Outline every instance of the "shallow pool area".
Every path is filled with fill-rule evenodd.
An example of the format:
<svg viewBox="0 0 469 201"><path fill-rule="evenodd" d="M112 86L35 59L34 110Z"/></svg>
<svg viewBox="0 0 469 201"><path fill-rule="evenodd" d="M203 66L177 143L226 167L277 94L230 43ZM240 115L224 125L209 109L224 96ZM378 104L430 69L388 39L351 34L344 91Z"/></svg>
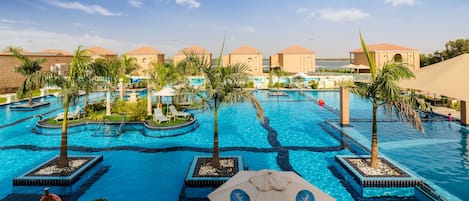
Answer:
<svg viewBox="0 0 469 201"><path fill-rule="evenodd" d="M250 102L223 106L219 112L219 139L221 155L241 155L249 170L271 169L280 170L294 170L311 183L338 200L342 201L355 199L349 188L336 176L332 168L335 156L357 154L354 150L349 149L340 137L345 130L338 129L333 125L338 119L339 93L335 91L289 91L288 96L270 97L264 89L255 92L265 112L266 120L263 125L255 115L255 110ZM99 198L105 198L109 200L126 200L132 194L132 200L158 200L167 201L178 200L184 181L185 174L194 155L210 155L213 144L213 113L209 111L192 111L197 119L198 127L182 135L158 138L148 136L130 127L117 137L107 137L99 136L95 127L87 125L79 128L69 128L68 142L70 155L80 155L99 154L104 156L104 165L110 167L97 181L84 191L79 200L93 200ZM465 190L469 185L469 141L466 133L461 133L461 128L456 122L430 121L424 123L426 133L420 133L406 124L394 121L393 118L380 113L379 131L381 153L411 170L436 187L437 191L450 200L469 197ZM60 129L43 135L32 131L38 119L33 115L43 114L44 118L51 117L62 110L60 104L52 95L41 100L52 102L49 107L30 112L16 111L9 111L7 106L0 107L0 156L0 199L10 194L12 189L11 180L55 155L59 155ZM351 127L346 128L357 134L359 142L365 146L371 135L371 107L367 102L351 94ZM321 107L313 100L324 99L328 107ZM92 94L93 100L104 98L103 93Z"/></svg>

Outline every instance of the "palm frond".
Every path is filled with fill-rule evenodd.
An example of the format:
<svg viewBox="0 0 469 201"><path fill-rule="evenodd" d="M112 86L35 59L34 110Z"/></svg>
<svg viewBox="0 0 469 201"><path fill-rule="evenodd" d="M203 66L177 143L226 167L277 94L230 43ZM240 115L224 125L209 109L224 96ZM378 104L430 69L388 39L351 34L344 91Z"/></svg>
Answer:
<svg viewBox="0 0 469 201"><path fill-rule="evenodd" d="M364 40L361 31L360 33L360 40L362 48L369 64L371 76L373 82L376 77L376 65L374 60L371 56L370 52L368 50Z"/></svg>

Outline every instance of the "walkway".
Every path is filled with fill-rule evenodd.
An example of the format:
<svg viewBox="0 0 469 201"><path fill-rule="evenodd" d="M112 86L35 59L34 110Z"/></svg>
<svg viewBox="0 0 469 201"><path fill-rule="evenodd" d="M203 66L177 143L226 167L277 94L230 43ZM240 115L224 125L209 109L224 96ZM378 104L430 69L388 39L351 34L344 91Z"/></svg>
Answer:
<svg viewBox="0 0 469 201"><path fill-rule="evenodd" d="M444 116L448 116L449 112L453 118L460 119L460 111L457 111L454 109L446 107L438 107L434 106L433 108L433 112L440 115Z"/></svg>

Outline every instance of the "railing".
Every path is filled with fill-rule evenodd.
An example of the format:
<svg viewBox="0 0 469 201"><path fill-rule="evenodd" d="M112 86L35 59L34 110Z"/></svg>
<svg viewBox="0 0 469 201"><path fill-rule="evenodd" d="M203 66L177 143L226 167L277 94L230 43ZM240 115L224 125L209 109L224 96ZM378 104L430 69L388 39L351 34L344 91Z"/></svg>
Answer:
<svg viewBox="0 0 469 201"><path fill-rule="evenodd" d="M118 134L117 135L119 136L124 132L126 119L126 113L123 113L123 117L118 130Z"/></svg>

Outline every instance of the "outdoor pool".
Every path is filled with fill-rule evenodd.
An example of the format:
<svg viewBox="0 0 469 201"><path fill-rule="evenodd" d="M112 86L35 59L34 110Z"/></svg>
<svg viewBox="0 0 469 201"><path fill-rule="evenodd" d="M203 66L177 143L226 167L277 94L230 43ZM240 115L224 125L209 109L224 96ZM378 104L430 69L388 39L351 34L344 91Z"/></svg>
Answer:
<svg viewBox="0 0 469 201"><path fill-rule="evenodd" d="M337 110L320 106L312 101L311 97L324 99L326 103L334 108L339 107L339 92L331 92L305 91L303 96L300 92L288 92L289 96L281 97L269 97L266 91L256 91L256 95L262 104L267 120L264 127L255 115L255 110L250 102L221 107L219 114L219 141L222 155L242 155L245 163L251 170L269 169L282 170L294 170L315 186L341 201L355 200L330 169L334 162L334 155L354 154L335 136L341 133L326 122L338 120ZM109 166L108 171L86 190L79 199L85 201L101 198L112 200L156 200L169 201L178 200L186 171L194 155L209 155L213 144L213 115L211 111L197 111L195 115L200 126L195 130L179 136L163 138L151 138L132 130L127 131L118 137L95 137L95 130L88 130L70 133L68 142L71 155L100 154L104 156L104 165ZM404 123L384 121L379 123L379 129L381 152L443 189L443 194L448 192L462 199L469 197L468 193L462 189L469 186L469 159L467 134L461 134L459 124L446 122L425 122L426 134L421 134ZM0 198L7 196L12 191L11 180L55 155L59 154L60 135L41 135L30 131L39 118L30 118L35 115L47 113L43 117L53 117L56 113L61 112L61 107L54 97L48 97L43 100L52 102L49 107L30 112L9 111L7 106L0 107L1 124L0 132ZM352 121L350 129L356 129L365 139L370 137L371 108L367 102L351 95L351 111ZM103 93L97 93L92 95L94 100L104 98ZM380 119L389 118L381 113Z"/></svg>

